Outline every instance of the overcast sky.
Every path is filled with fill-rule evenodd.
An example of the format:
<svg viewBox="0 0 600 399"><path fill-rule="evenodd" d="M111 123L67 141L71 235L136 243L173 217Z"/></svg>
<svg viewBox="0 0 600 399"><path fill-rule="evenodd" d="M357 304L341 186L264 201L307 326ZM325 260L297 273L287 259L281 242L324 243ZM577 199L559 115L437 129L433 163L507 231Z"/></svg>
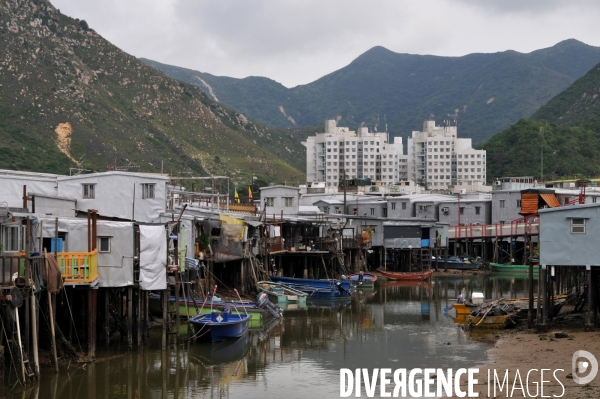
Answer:
<svg viewBox="0 0 600 399"><path fill-rule="evenodd" d="M365 51L379 44L397 53L427 54L446 56L459 56L476 52L488 53L509 50L527 52L551 46L565 39L573 38L594 46L600 46L600 0L321 0L51 0L52 4L71 17L86 20L91 28L123 50L135 56L218 75L241 78L252 75L269 77L289 87L309 83L348 64Z"/></svg>

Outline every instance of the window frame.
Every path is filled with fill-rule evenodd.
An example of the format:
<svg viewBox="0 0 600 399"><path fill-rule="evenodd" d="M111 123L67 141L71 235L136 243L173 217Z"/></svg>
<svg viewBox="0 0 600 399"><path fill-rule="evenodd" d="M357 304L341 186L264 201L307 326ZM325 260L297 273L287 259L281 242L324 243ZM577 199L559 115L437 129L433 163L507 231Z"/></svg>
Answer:
<svg viewBox="0 0 600 399"><path fill-rule="evenodd" d="M293 201L294 197L283 197L284 199L284 207L293 207L294 205Z"/></svg>
<svg viewBox="0 0 600 399"><path fill-rule="evenodd" d="M95 189L96 183L82 183L82 199L95 199Z"/></svg>
<svg viewBox="0 0 600 399"><path fill-rule="evenodd" d="M111 251L111 236L98 236L98 246L97 246L99 254L100 253L110 253ZM103 250L102 247L102 240L105 239L106 239L108 244L108 250Z"/></svg>
<svg viewBox="0 0 600 399"><path fill-rule="evenodd" d="M570 230L571 234L586 234L586 219L584 218L571 218L570 221ZM580 221L583 223L575 223L575 221ZM580 229L580 231L573 231L576 229Z"/></svg>
<svg viewBox="0 0 600 399"><path fill-rule="evenodd" d="M2 225L2 253L8 253L21 252L24 250L23 235L23 225L18 225L13 224L11 225ZM9 233L8 230L13 231L13 229L16 230L16 234L17 244L15 250L11 245L10 250L8 245L9 241L9 238L11 238L10 242L12 243L14 235L14 233Z"/></svg>
<svg viewBox="0 0 600 399"><path fill-rule="evenodd" d="M270 206L268 207L273 207L274 205L274 197L265 197L265 207Z"/></svg>
<svg viewBox="0 0 600 399"><path fill-rule="evenodd" d="M156 197L156 183L141 183L142 187L142 199L155 199Z"/></svg>

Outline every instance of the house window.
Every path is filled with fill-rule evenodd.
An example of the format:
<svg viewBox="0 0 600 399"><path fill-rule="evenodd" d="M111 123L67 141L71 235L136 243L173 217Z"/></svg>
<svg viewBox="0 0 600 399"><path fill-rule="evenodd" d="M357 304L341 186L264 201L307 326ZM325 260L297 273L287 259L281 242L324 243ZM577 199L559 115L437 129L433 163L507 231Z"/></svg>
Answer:
<svg viewBox="0 0 600 399"><path fill-rule="evenodd" d="M329 214L329 208L328 206L324 206L323 211L323 212L327 214L328 212Z"/></svg>
<svg viewBox="0 0 600 399"><path fill-rule="evenodd" d="M520 208L521 206L521 200L516 200L517 204L517 207Z"/></svg>
<svg viewBox="0 0 600 399"><path fill-rule="evenodd" d="M265 198L265 206L273 207L274 205L274 197L269 197Z"/></svg>
<svg viewBox="0 0 600 399"><path fill-rule="evenodd" d="M85 199L94 199L95 197L95 184L82 184L83 192L82 198Z"/></svg>
<svg viewBox="0 0 600 399"><path fill-rule="evenodd" d="M3 226L2 233L3 241L2 239L3 252L17 252L22 250L21 226Z"/></svg>
<svg viewBox="0 0 600 399"><path fill-rule="evenodd" d="M98 237L98 251L101 252L111 252L110 237Z"/></svg>
<svg viewBox="0 0 600 399"><path fill-rule="evenodd" d="M142 198L145 199L151 199L155 198L155 184L144 183L143 185L142 183Z"/></svg>
<svg viewBox="0 0 600 399"><path fill-rule="evenodd" d="M505 200L499 200L499 204L500 208L504 208L505 206Z"/></svg>
<svg viewBox="0 0 600 399"><path fill-rule="evenodd" d="M293 205L293 197L284 197L284 203L285 207L292 207Z"/></svg>
<svg viewBox="0 0 600 399"><path fill-rule="evenodd" d="M382 209L383 213L383 217L387 217L387 208L384 208Z"/></svg>
<svg viewBox="0 0 600 399"><path fill-rule="evenodd" d="M482 207L476 206L475 209L475 213L476 215L480 215L480 208Z"/></svg>
<svg viewBox="0 0 600 399"><path fill-rule="evenodd" d="M460 214L463 215L464 215L464 213L465 207L460 207Z"/></svg>
<svg viewBox="0 0 600 399"><path fill-rule="evenodd" d="M405 210L406 208L406 202L403 202L402 205L402 209Z"/></svg>
<svg viewBox="0 0 600 399"><path fill-rule="evenodd" d="M375 208L370 208L370 213L371 215L375 215Z"/></svg>
<svg viewBox="0 0 600 399"><path fill-rule="evenodd" d="M392 210L395 210L396 208L396 203L394 202L392 202L391 205Z"/></svg>
<svg viewBox="0 0 600 399"><path fill-rule="evenodd" d="M571 220L571 233L574 234L585 234L585 219L579 218L574 218L572 219Z"/></svg>

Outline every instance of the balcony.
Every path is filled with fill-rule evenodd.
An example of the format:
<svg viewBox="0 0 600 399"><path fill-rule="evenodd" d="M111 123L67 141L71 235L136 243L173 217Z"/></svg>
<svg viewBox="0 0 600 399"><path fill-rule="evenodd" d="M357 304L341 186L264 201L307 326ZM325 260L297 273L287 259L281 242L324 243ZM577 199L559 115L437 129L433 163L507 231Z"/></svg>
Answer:
<svg viewBox="0 0 600 399"><path fill-rule="evenodd" d="M57 253L58 257L57 261L66 285L92 285L98 278L98 251L97 249L90 252L67 252Z"/></svg>

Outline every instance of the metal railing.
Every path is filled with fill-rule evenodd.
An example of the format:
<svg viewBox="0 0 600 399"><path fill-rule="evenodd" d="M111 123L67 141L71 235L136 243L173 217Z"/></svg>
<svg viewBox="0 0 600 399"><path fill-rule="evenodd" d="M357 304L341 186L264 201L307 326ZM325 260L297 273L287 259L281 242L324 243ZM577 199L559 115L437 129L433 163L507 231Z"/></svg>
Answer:
<svg viewBox="0 0 600 399"><path fill-rule="evenodd" d="M31 276L30 268L26 257L20 253L15 253L14 255L10 254L6 254L0 255L0 287L9 287L14 285L13 280L13 276L16 275L15 277L24 278L27 283Z"/></svg>
<svg viewBox="0 0 600 399"><path fill-rule="evenodd" d="M90 252L66 252L58 253L58 264L62 274L65 284L89 284L94 282L98 277L98 251L97 249Z"/></svg>
<svg viewBox="0 0 600 399"><path fill-rule="evenodd" d="M539 235L539 220L530 221L526 220L517 220L510 223L500 224L481 225L477 224L473 224L449 227L448 232L448 239L469 238L503 237L530 235Z"/></svg>

